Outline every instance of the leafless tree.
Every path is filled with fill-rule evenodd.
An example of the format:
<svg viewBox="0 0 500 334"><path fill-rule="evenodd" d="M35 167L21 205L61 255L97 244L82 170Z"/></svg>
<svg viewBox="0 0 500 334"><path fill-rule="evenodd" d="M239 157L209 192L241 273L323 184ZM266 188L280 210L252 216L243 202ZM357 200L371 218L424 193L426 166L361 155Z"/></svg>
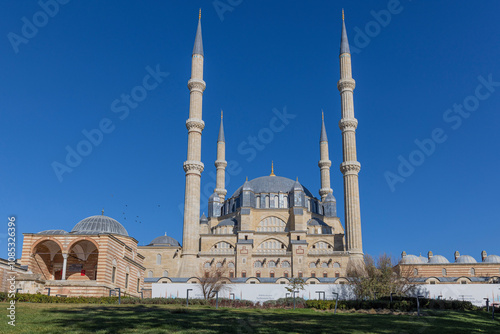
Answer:
<svg viewBox="0 0 500 334"><path fill-rule="evenodd" d="M385 253L374 259L369 255L365 255L364 262L351 262L347 269L347 275L356 298L361 299L373 299L383 296L388 296L392 293L398 295L409 295L416 286L411 282L414 275L414 268L410 265L402 265Z"/></svg>
<svg viewBox="0 0 500 334"><path fill-rule="evenodd" d="M208 267L203 266L200 268L199 279L199 285L205 299L213 298L216 291L222 292L223 291L228 291L229 289L226 283L229 270L227 266L220 263L213 263Z"/></svg>

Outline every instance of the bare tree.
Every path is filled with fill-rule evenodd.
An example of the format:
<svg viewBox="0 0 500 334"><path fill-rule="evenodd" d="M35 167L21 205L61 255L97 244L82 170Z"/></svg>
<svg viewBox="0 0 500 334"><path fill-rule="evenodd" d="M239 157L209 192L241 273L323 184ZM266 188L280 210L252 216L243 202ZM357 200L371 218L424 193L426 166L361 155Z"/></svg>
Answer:
<svg viewBox="0 0 500 334"><path fill-rule="evenodd" d="M361 299L375 299L382 296L388 296L392 293L398 295L409 295L415 287L412 283L412 279L414 275L414 268L410 265L401 265L385 253L376 258L374 258L369 255L365 255L364 262L356 262L350 263L347 269L347 275L356 298Z"/></svg>
<svg viewBox="0 0 500 334"><path fill-rule="evenodd" d="M199 285L202 291L204 299L214 298L216 291L222 292L223 291L229 290L226 283L227 279L228 270L227 266L217 263L218 264L213 264L209 267L205 268L206 267L200 267L199 281L198 285Z"/></svg>
<svg viewBox="0 0 500 334"><path fill-rule="evenodd" d="M305 285L307 285L306 281L302 278L298 277L294 277L289 280L289 283L287 287L284 288L292 294L296 291L303 290L305 289Z"/></svg>

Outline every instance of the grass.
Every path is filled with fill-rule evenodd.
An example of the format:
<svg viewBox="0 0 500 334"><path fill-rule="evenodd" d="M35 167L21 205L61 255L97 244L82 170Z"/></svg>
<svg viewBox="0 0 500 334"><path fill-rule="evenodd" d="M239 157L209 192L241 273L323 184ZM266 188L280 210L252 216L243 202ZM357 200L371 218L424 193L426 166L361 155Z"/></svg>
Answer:
<svg viewBox="0 0 500 334"><path fill-rule="evenodd" d="M84 304L50 304L16 303L16 328L7 324L6 309L8 303L0 303L0 309L4 310L0 321L0 333L179 333L201 334L210 333L428 333L444 334L449 333L500 333L500 320L491 321L491 314L479 311L466 311L462 312L450 311L426 311L424 316L420 317L408 315L383 315L352 313L343 313L334 315L330 312L322 312L309 309L292 310L274 309L236 309L222 308L218 310L209 307L195 306L187 308L174 305L106 305Z"/></svg>

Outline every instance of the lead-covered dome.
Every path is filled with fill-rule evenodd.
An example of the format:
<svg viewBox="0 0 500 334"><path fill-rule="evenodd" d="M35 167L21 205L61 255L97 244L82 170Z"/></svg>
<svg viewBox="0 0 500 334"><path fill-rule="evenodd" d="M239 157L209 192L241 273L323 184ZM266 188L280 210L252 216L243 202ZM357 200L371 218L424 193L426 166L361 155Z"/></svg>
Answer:
<svg viewBox="0 0 500 334"><path fill-rule="evenodd" d="M485 263L500 263L500 256L496 255L490 255L486 257L483 261Z"/></svg>
<svg viewBox="0 0 500 334"><path fill-rule="evenodd" d="M439 255L435 255L430 258L428 263L433 264L444 264L449 263L448 259L447 259L443 256Z"/></svg>
<svg viewBox="0 0 500 334"><path fill-rule="evenodd" d="M296 181L284 177L276 176L262 176L264 177L259 177L250 181L245 181L245 188L251 188L254 193L288 193L292 191ZM242 190L243 186L240 186L231 197L236 197L240 195ZM310 191L307 188L303 187L305 194L310 197L314 197Z"/></svg>
<svg viewBox="0 0 500 334"><path fill-rule="evenodd" d="M152 240L150 244L147 246L180 246L180 244L178 241L171 237L166 235L162 236L160 236Z"/></svg>
<svg viewBox="0 0 500 334"><path fill-rule="evenodd" d="M108 233L117 234L121 235L128 236L128 233L124 227L119 222L112 218L102 215L97 215L95 216L87 217L75 225L71 232L74 233L85 234Z"/></svg>
<svg viewBox="0 0 500 334"><path fill-rule="evenodd" d="M421 258L415 255L409 254L405 256L404 256L401 261L402 264L420 264L424 263Z"/></svg>
<svg viewBox="0 0 500 334"><path fill-rule="evenodd" d="M457 258L455 261L457 263L477 263L477 262L472 256L466 255L462 255L458 257Z"/></svg>

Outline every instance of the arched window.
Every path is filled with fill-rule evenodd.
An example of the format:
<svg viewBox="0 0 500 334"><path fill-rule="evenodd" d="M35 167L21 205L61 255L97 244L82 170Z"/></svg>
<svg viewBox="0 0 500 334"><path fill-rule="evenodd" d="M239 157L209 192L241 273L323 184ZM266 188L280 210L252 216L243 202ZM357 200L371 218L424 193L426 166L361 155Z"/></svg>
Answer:
<svg viewBox="0 0 500 334"><path fill-rule="evenodd" d="M268 208L270 207L270 199L268 195L266 195L265 198L265 207Z"/></svg>
<svg viewBox="0 0 500 334"><path fill-rule="evenodd" d="M261 206L261 200L260 196L257 196L256 199L256 207L258 210Z"/></svg>
<svg viewBox="0 0 500 334"><path fill-rule="evenodd" d="M279 208L279 198L276 194L274 197L274 206L275 208Z"/></svg>
<svg viewBox="0 0 500 334"><path fill-rule="evenodd" d="M340 268L341 267L339 263L337 262L336 261L333 265L333 268Z"/></svg>
<svg viewBox="0 0 500 334"><path fill-rule="evenodd" d="M311 268L316 268L316 263L315 262L311 262L309 266Z"/></svg>
<svg viewBox="0 0 500 334"><path fill-rule="evenodd" d="M418 270L416 267L413 271L413 275L416 276L418 275Z"/></svg>
<svg viewBox="0 0 500 334"><path fill-rule="evenodd" d="M475 274L475 269L473 268L470 269L470 273L473 277Z"/></svg>
<svg viewBox="0 0 500 334"><path fill-rule="evenodd" d="M204 268L210 268L211 266L212 265L208 262L207 261L204 265Z"/></svg>
<svg viewBox="0 0 500 334"><path fill-rule="evenodd" d="M281 263L281 267L284 268L289 268L290 266L290 262L285 260L286 261L282 261Z"/></svg>
<svg viewBox="0 0 500 334"><path fill-rule="evenodd" d="M254 263L254 267L257 268L261 268L262 266L262 262L260 261L255 261Z"/></svg>
<svg viewBox="0 0 500 334"><path fill-rule="evenodd" d="M283 200L283 208L288 208L288 196L286 195L284 195Z"/></svg>
<svg viewBox="0 0 500 334"><path fill-rule="evenodd" d="M281 219L277 217L271 216L272 217L268 217L264 218L261 222L260 221L257 227L257 232L284 232L288 231L286 222Z"/></svg>
<svg viewBox="0 0 500 334"><path fill-rule="evenodd" d="M235 267L234 263L233 262L229 262L228 264L228 268L234 269Z"/></svg>
<svg viewBox="0 0 500 334"><path fill-rule="evenodd" d="M162 257L161 254L157 254L156 260L156 264L159 265L161 264Z"/></svg>
<svg viewBox="0 0 500 334"><path fill-rule="evenodd" d="M442 271L442 275L445 276L447 275L447 272L445 268L443 268Z"/></svg>
<svg viewBox="0 0 500 334"><path fill-rule="evenodd" d="M163 275L163 277L168 277L168 271L166 270L164 270Z"/></svg>
<svg viewBox="0 0 500 334"><path fill-rule="evenodd" d="M274 261L269 261L268 263L268 267L271 268L277 267L276 266L276 262Z"/></svg>
<svg viewBox="0 0 500 334"><path fill-rule="evenodd" d="M328 263L327 262L323 262L321 265L322 268L328 268Z"/></svg>
<svg viewBox="0 0 500 334"><path fill-rule="evenodd" d="M222 267L222 263L221 262L217 262L216 264L216 268L221 268Z"/></svg>
<svg viewBox="0 0 500 334"><path fill-rule="evenodd" d="M148 277L151 278L153 277L153 271L151 270L149 271L148 272Z"/></svg>

